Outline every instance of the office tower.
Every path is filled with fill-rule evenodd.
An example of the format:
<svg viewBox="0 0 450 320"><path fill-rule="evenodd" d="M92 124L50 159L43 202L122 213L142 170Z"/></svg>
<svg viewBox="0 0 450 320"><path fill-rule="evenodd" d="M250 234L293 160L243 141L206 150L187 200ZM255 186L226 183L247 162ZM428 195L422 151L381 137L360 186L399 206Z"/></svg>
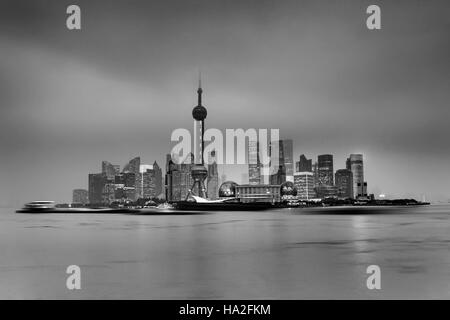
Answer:
<svg viewBox="0 0 450 320"><path fill-rule="evenodd" d="M72 203L77 204L82 204L84 205L88 203L89 201L89 195L88 190L82 189L74 189L73 192Z"/></svg>
<svg viewBox="0 0 450 320"><path fill-rule="evenodd" d="M312 172L308 171L303 171L305 172L298 172L294 173L294 185L297 189L297 195L298 199L303 200L309 200L315 198L316 196L314 188L314 176Z"/></svg>
<svg viewBox="0 0 450 320"><path fill-rule="evenodd" d="M154 161L153 165L153 169L155 177L155 191L156 197L160 197L163 191L163 186L162 171L156 161Z"/></svg>
<svg viewBox="0 0 450 320"><path fill-rule="evenodd" d="M140 157L135 157L127 163L124 167L122 171L124 173L130 172L135 174L136 176L139 172L140 168Z"/></svg>
<svg viewBox="0 0 450 320"><path fill-rule="evenodd" d="M318 173L318 183L319 187L321 185L332 186L334 185L334 181L333 174L334 176L333 165L333 156L329 154L324 154L326 155L319 155L318 158L318 165L317 169Z"/></svg>
<svg viewBox="0 0 450 320"><path fill-rule="evenodd" d="M312 159L307 159L305 155L303 154L302 154L298 162L296 162L296 172L313 172Z"/></svg>
<svg viewBox="0 0 450 320"><path fill-rule="evenodd" d="M151 165L140 165L139 182L138 186L139 192L139 198L143 198L145 199L157 197L161 196L162 188L162 174L161 170L156 161Z"/></svg>
<svg viewBox="0 0 450 320"><path fill-rule="evenodd" d="M318 198L337 197L337 189L334 185L333 155L328 154L323 155L319 155L317 165L317 179L316 194Z"/></svg>
<svg viewBox="0 0 450 320"><path fill-rule="evenodd" d="M318 187L318 180L319 182L318 175L318 165L317 161L315 162L314 162L312 166L313 178L314 186L315 188Z"/></svg>
<svg viewBox="0 0 450 320"><path fill-rule="evenodd" d="M337 196L343 198L353 198L353 175L351 171L352 170L344 169L340 169L336 171L335 176L335 185L337 188Z"/></svg>
<svg viewBox="0 0 450 320"><path fill-rule="evenodd" d="M352 171L353 177L353 198L364 195L364 193L368 193L363 191L364 183L364 178L363 159L363 155L361 154L352 154L347 158L346 165L347 169Z"/></svg>
<svg viewBox="0 0 450 320"><path fill-rule="evenodd" d="M280 185L285 182L287 181L286 178L286 169L284 165L279 165L278 170L278 171L270 176L270 184L273 185Z"/></svg>
<svg viewBox="0 0 450 320"><path fill-rule="evenodd" d="M138 178L136 183L136 187L138 198L144 198L144 178L148 179L149 178L147 172L153 170L153 165L145 164L140 164L139 169Z"/></svg>
<svg viewBox="0 0 450 320"><path fill-rule="evenodd" d="M293 149L293 142L290 138L286 140L281 140L281 144L283 149L284 159L284 163L286 175L285 181L294 182L294 170Z"/></svg>
<svg viewBox="0 0 450 320"><path fill-rule="evenodd" d="M244 182L242 183L255 184L260 184L262 183L261 178L261 166L259 154L259 142L257 141L253 141L249 140L248 143L247 155L248 163L248 182Z"/></svg>
<svg viewBox="0 0 450 320"><path fill-rule="evenodd" d="M102 161L102 174L104 174L107 178L111 180L114 179L115 175L119 173L118 168L120 169L120 166L111 164L110 162L106 161Z"/></svg>
<svg viewBox="0 0 450 320"><path fill-rule="evenodd" d="M164 183L164 189L165 187L164 193L166 201L168 201L173 198L172 197L172 177L171 175L173 171L173 169L175 165L172 160L172 158L170 154L166 154L165 174Z"/></svg>
<svg viewBox="0 0 450 320"><path fill-rule="evenodd" d="M124 167L122 171L122 175L123 174L133 173L134 175L135 180L134 184L127 183L125 187L128 188L127 197L128 195L129 199L134 201L138 199L141 191L139 187L139 183L140 165L141 164L140 157L135 157L127 163ZM135 195L131 196L132 193L130 188L134 188Z"/></svg>
<svg viewBox="0 0 450 320"><path fill-rule="evenodd" d="M138 174L138 178L136 178L136 174L132 172L124 172L120 174L115 176L114 184L122 184L126 197L127 200L136 201L139 197L139 195L137 191L136 192L137 186L138 181L139 183L139 171Z"/></svg>
<svg viewBox="0 0 450 320"><path fill-rule="evenodd" d="M218 190L219 186L218 169L216 155L216 153L214 149L209 155L208 162L208 168L207 189L207 193L209 197L209 199L214 200L218 199Z"/></svg>
<svg viewBox="0 0 450 320"><path fill-rule="evenodd" d="M165 196L167 201L172 202L181 201L186 199L190 193L194 181L191 174L192 168L196 164L193 164L193 154L190 154L188 157L190 163L186 163L176 164L171 159L167 158L167 164L166 166L168 169L165 176L166 184ZM198 192L196 184L191 192Z"/></svg>
<svg viewBox="0 0 450 320"><path fill-rule="evenodd" d="M101 173L96 173L98 174L89 174L88 177L88 184L89 202L91 205L94 204L102 204L103 189L107 181L107 180L106 176Z"/></svg>
<svg viewBox="0 0 450 320"><path fill-rule="evenodd" d="M362 182L364 183L357 183L357 187L359 191L358 192L357 197L366 197L368 196L367 191L367 182Z"/></svg>
<svg viewBox="0 0 450 320"><path fill-rule="evenodd" d="M107 178L106 182L103 187L102 192L102 203L105 204L109 205L116 200L115 194L116 192L116 184L113 182L115 181L109 180Z"/></svg>
<svg viewBox="0 0 450 320"><path fill-rule="evenodd" d="M142 177L142 194L141 198L146 199L157 197L156 188L156 180L155 173L153 169L147 169L146 171L141 173Z"/></svg>
<svg viewBox="0 0 450 320"><path fill-rule="evenodd" d="M189 190L186 200L191 195L196 195L200 197L207 198L207 191L205 185L205 181L208 176L208 172L204 165L204 121L207 116L207 112L206 108L202 104L202 93L201 80L199 76L199 87L197 91L198 97L198 105L194 107L192 111L192 115L194 119L194 160L195 164L191 168L191 174L193 181L192 187Z"/></svg>
<svg viewBox="0 0 450 320"><path fill-rule="evenodd" d="M270 184L280 184L287 181L294 182L294 178L293 151L293 144L292 140L289 139L285 140L280 140L270 144L271 164L271 169L269 181ZM278 144L278 154L276 152L276 146L274 143ZM278 155L278 159L276 159L277 155Z"/></svg>

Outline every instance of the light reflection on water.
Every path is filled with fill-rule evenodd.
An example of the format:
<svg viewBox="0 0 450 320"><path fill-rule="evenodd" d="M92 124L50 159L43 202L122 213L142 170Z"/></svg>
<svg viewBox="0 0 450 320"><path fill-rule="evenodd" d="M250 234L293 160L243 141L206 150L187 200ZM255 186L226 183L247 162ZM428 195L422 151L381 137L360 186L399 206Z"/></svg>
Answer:
<svg viewBox="0 0 450 320"><path fill-rule="evenodd" d="M322 298L326 299L349 298L450 298L450 206L426 206L428 207L384 209L376 212L371 208L363 212L340 212L325 210L284 209L267 212L220 212L202 215L152 216L110 215L16 214L11 210L0 210L0 298L33 298L92 299L110 298L139 299L253 299L260 298L287 299ZM72 264L80 265L82 272L82 290L70 291L65 288L66 267ZM382 288L379 292L366 289L366 267L371 264L380 265L382 274Z"/></svg>

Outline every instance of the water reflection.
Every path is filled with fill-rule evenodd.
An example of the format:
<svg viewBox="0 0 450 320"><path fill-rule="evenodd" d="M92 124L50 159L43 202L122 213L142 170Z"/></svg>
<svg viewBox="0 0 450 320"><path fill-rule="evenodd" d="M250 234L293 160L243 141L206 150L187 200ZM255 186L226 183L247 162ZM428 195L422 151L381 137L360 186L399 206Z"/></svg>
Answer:
<svg viewBox="0 0 450 320"><path fill-rule="evenodd" d="M0 250L2 257L0 264L0 298L126 298L182 299L223 298L243 299L264 298L284 299L311 298L449 298L450 234L449 207L432 207L418 209L397 208L380 212L367 210L362 214L334 214L329 210L278 210L270 212L223 212L199 215L159 216L101 215L32 215L23 216L6 211L0 212ZM82 265L84 290L69 293L65 288L65 267L71 264ZM371 264L378 264L382 270L382 290L378 292L368 291L365 286L367 266Z"/></svg>

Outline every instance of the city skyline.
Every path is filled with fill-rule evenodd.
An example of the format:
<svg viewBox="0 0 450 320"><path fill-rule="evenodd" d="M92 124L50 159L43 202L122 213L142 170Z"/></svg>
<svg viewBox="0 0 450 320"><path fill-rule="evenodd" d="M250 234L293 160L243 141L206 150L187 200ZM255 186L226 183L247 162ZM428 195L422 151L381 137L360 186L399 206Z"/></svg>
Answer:
<svg viewBox="0 0 450 320"><path fill-rule="evenodd" d="M365 4L322 2L324 3L285 1L276 5L269 1L251 2L226 4L216 1L192 3L173 1L168 5L158 2L137 3L135 7L124 1L115 2L105 11L102 4L79 0L83 13L83 29L77 33L67 31L64 26L65 4L12 1L0 14L0 38L5 45L0 62L2 69L0 133L2 141L0 205L17 207L32 199L52 199L63 202L71 201L71 190L87 185L85 173L97 167L98 160L105 159L117 164L136 155L164 163L165 154L170 151L170 133L174 128L191 128L190 114L195 95L197 69L202 70L206 104L209 112L207 128L280 128L280 138L294 140L294 160L303 153L309 157L321 154L333 154L336 168L344 168L348 154L364 154L365 175L372 193L421 199L447 201L450 197L448 163L450 159L446 138L450 133L446 120L449 115L448 41L445 12L432 5L442 1L417 4L383 3L383 29L372 34L364 28ZM224 171L231 180L239 180L244 169Z"/></svg>

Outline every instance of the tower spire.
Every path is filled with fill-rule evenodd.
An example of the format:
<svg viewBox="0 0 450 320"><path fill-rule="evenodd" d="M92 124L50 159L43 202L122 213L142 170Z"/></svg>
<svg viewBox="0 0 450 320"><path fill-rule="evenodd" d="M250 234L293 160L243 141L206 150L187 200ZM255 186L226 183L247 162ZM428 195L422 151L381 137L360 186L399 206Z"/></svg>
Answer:
<svg viewBox="0 0 450 320"><path fill-rule="evenodd" d="M202 95L201 78L201 72L199 69L198 88L197 92L198 94L198 106L201 106L202 104Z"/></svg>

